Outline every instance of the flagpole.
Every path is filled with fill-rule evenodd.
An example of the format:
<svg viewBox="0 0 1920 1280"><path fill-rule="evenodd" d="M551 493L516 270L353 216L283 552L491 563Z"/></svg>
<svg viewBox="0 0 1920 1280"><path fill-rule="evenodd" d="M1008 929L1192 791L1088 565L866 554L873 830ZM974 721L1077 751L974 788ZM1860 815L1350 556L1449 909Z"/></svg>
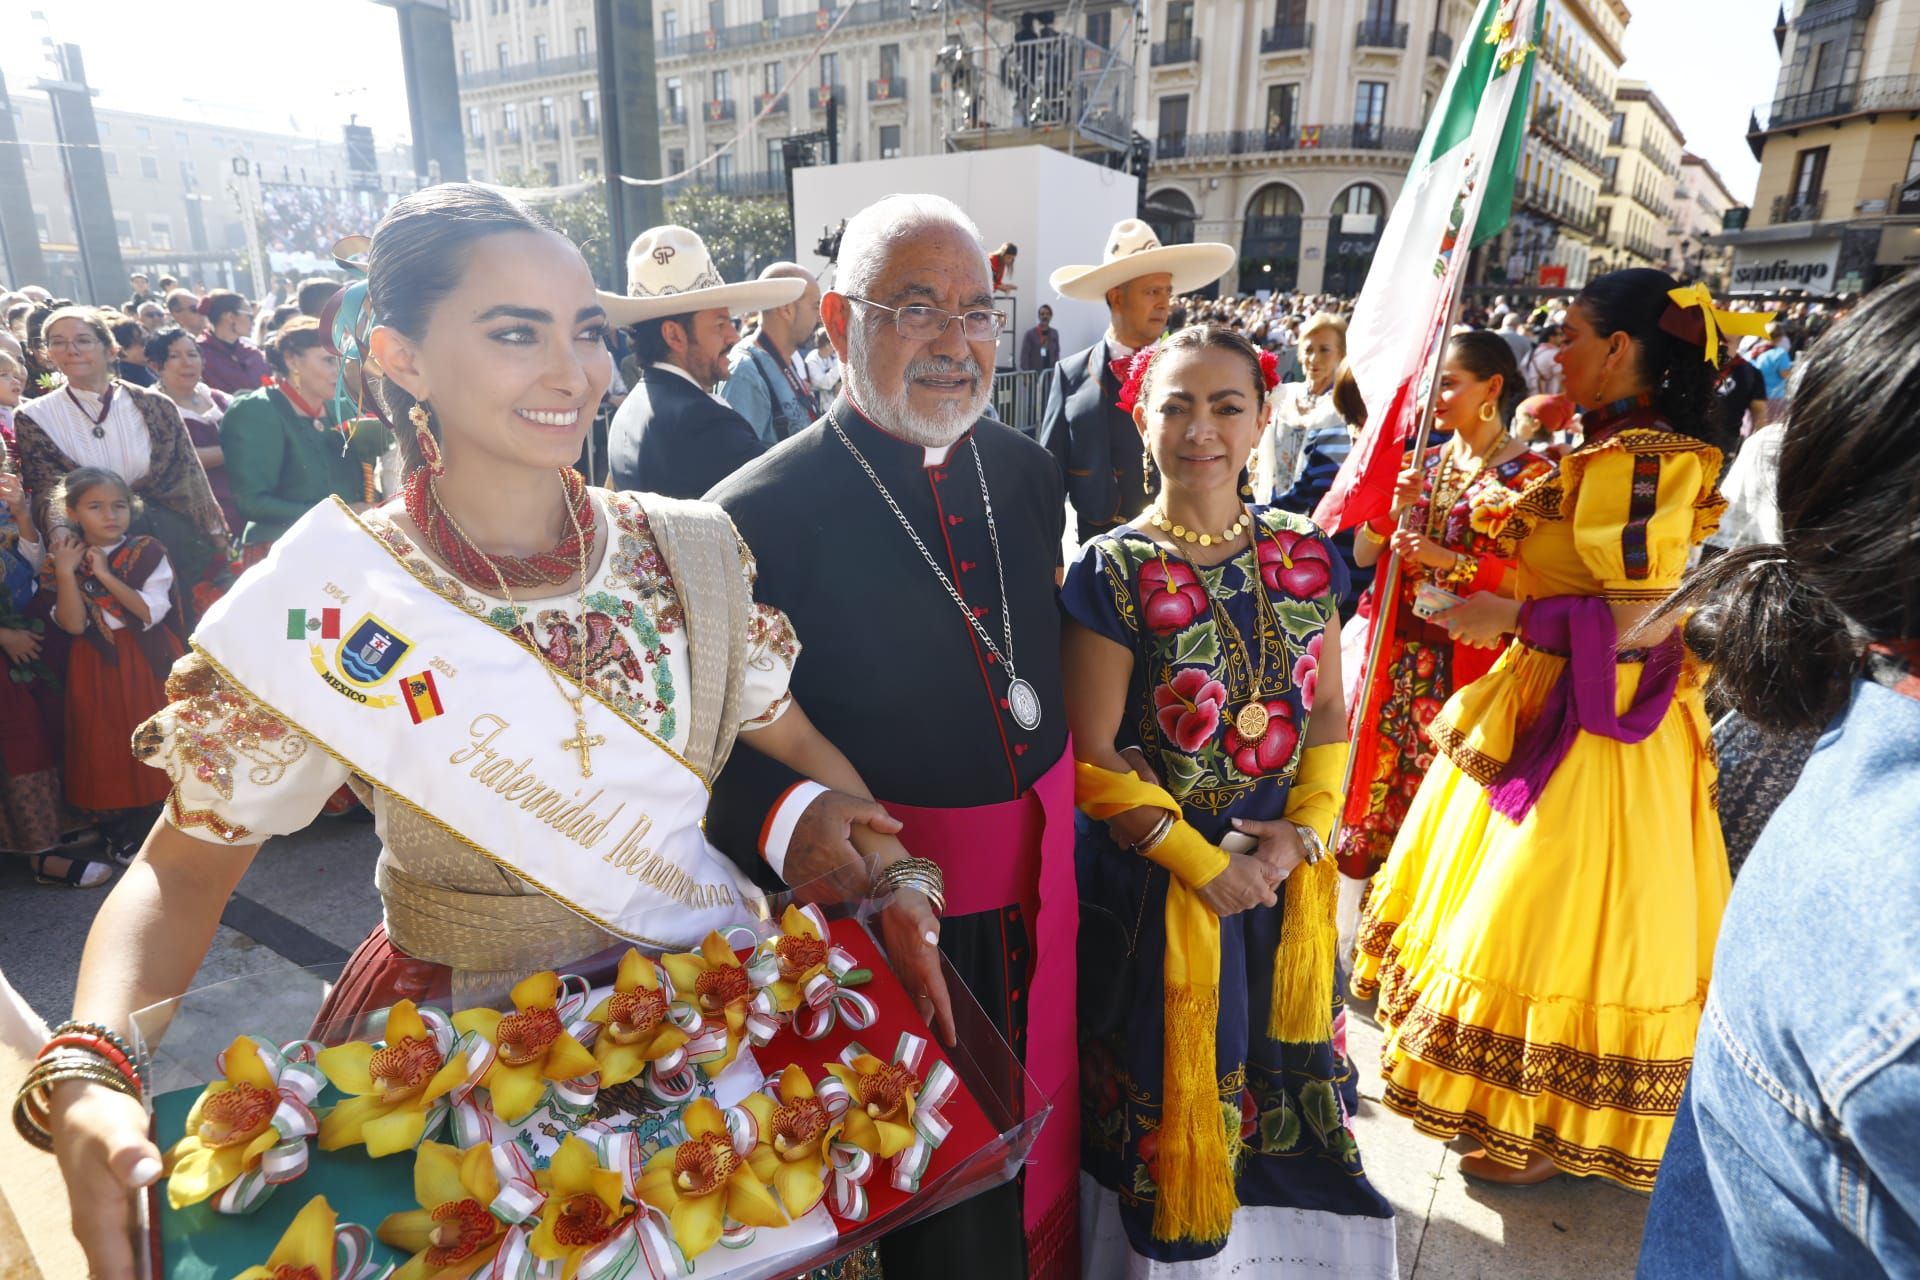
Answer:
<svg viewBox="0 0 1920 1280"><path fill-rule="evenodd" d="M1379 678L1378 666L1386 630L1382 624L1384 609L1396 607L1400 558L1389 540L1385 570L1376 576L1375 604L1363 682L1356 686L1355 705L1347 710L1350 742L1355 718L1363 713L1372 684ZM1437 412L1446 337L1454 322L1464 290L1467 268L1464 262L1457 272L1440 320L1441 335L1434 345L1434 360L1427 372L1429 384L1412 454L1416 468L1421 465ZM1341 801L1328 843L1331 848L1338 840L1358 763L1357 753L1348 752L1341 791ZM1401 513L1400 528L1404 528L1408 512Z"/></svg>

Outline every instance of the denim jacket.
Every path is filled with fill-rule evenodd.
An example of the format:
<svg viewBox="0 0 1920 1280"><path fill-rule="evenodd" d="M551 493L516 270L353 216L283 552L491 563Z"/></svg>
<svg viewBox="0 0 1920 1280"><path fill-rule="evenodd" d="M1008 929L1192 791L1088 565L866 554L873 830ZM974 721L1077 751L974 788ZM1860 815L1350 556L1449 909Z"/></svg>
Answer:
<svg viewBox="0 0 1920 1280"><path fill-rule="evenodd" d="M1638 1274L1644 1280L1722 1276L1862 1277L1920 1275L1920 702L1860 679L1846 712L1821 739L1797 786L1767 826L1736 884L1724 918L1688 1089L1664 1158L1646 1227Z"/></svg>

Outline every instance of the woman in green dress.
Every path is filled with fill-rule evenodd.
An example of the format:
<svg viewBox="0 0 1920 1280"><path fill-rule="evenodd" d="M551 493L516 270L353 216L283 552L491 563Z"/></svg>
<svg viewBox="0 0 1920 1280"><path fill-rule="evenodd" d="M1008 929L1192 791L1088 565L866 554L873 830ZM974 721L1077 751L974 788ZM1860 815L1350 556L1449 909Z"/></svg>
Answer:
<svg viewBox="0 0 1920 1280"><path fill-rule="evenodd" d="M371 468L392 443L391 434L375 420L350 421L350 404L332 396L339 357L328 347L317 318L296 317L270 338L264 348L275 374L271 385L233 397L220 426L221 445L234 504L246 522L241 536L242 562L250 566L264 557L270 545L315 504L335 495L361 511L376 498Z"/></svg>

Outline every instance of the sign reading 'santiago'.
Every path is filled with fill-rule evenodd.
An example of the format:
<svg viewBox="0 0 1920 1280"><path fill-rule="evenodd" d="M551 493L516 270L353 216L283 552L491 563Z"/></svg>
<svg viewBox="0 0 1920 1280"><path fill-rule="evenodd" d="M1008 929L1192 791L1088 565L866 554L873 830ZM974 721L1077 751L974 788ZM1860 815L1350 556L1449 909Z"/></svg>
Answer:
<svg viewBox="0 0 1920 1280"><path fill-rule="evenodd" d="M1831 292L1840 251L1840 240L1780 242L1737 246L1733 262L1731 292L1735 294L1763 294L1795 289L1816 293Z"/></svg>

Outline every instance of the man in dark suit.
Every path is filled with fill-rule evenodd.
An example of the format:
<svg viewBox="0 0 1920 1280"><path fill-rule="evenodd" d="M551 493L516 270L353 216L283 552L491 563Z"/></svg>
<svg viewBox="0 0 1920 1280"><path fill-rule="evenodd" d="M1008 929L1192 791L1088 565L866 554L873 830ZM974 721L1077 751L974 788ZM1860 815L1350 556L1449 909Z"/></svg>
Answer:
<svg viewBox="0 0 1920 1280"><path fill-rule="evenodd" d="M683 227L663 226L637 237L628 254L629 295L600 294L613 322L631 328L640 379L616 413L609 432L608 453L611 486L617 490L639 490L688 499L698 498L765 449L749 423L709 389L728 377L728 353L740 339L732 318L735 312L785 306L807 288L801 279L771 279L731 285L722 282L700 237Z"/></svg>
<svg viewBox="0 0 1920 1280"><path fill-rule="evenodd" d="M1161 246L1150 226L1136 219L1125 219L1112 229L1101 265L1061 267L1050 275L1050 284L1061 296L1107 304L1109 328L1090 348L1061 357L1051 380L1038 441L1055 455L1077 518L1077 533L1081 542L1133 519L1145 508L1151 486L1138 427L1116 404L1121 384L1111 365L1158 339L1166 326L1171 298L1214 282L1233 264L1235 251L1225 243Z"/></svg>

